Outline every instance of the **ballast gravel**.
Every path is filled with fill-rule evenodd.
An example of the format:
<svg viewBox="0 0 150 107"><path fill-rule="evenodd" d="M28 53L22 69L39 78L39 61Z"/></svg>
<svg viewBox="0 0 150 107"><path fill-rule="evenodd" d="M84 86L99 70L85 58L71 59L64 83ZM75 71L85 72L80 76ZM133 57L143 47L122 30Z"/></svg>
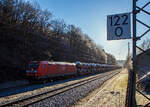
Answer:
<svg viewBox="0 0 150 107"><path fill-rule="evenodd" d="M34 104L29 106L30 107L68 107L75 103L78 100L82 98L88 94L88 93L97 88L101 85L108 79L109 79L114 75L116 74L112 74L110 75L105 77L91 82L87 84L81 86L70 90L63 93L57 95L53 97L46 99Z"/></svg>

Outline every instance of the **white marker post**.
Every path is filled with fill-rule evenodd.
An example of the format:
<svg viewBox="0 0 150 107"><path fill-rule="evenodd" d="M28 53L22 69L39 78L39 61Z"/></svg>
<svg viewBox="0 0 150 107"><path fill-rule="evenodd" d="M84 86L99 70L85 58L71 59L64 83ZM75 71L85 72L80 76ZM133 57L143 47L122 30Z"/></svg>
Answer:
<svg viewBox="0 0 150 107"><path fill-rule="evenodd" d="M107 18L107 40L113 40L126 39L130 39L131 37L131 26L130 28L131 24L130 20L131 16L130 18L130 13L121 13L123 14L108 15Z"/></svg>

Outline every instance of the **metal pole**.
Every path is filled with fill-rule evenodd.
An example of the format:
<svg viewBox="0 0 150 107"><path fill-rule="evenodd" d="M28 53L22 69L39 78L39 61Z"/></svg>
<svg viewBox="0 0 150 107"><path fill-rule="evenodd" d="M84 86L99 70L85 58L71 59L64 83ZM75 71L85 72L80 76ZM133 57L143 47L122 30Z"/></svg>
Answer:
<svg viewBox="0 0 150 107"><path fill-rule="evenodd" d="M133 64L132 79L133 80L132 83L133 81L132 88L132 93L131 98L132 96L131 101L132 99L131 103L132 102L130 107L136 107L136 0L133 0Z"/></svg>
<svg viewBox="0 0 150 107"><path fill-rule="evenodd" d="M130 43L128 41L128 59L130 55Z"/></svg>

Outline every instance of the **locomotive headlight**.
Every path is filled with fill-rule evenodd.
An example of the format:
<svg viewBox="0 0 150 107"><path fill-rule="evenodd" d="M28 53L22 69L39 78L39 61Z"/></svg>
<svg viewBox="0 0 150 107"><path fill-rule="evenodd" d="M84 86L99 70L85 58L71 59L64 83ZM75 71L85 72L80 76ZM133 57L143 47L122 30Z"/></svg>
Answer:
<svg viewBox="0 0 150 107"><path fill-rule="evenodd" d="M37 73L39 71L35 70L34 69L34 73Z"/></svg>

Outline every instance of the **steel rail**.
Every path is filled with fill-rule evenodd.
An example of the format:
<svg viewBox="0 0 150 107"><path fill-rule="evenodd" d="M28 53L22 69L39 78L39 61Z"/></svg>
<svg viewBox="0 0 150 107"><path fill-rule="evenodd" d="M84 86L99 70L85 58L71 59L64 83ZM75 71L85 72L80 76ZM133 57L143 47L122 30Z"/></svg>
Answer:
<svg viewBox="0 0 150 107"><path fill-rule="evenodd" d="M36 95L31 96L27 98L20 99L16 101L8 102L4 104L0 105L2 107L7 107L5 106L9 107L13 106L14 107L23 107L31 105L43 100L57 95L65 92L72 89L88 83L99 79L103 78L107 76L111 76L110 75L112 76L103 81L103 83L109 79L110 79L115 75L119 73L120 72L113 71L108 73L104 75L102 75L94 76L94 77L79 81L80 82L77 82L67 85L54 89L50 90L47 91Z"/></svg>

